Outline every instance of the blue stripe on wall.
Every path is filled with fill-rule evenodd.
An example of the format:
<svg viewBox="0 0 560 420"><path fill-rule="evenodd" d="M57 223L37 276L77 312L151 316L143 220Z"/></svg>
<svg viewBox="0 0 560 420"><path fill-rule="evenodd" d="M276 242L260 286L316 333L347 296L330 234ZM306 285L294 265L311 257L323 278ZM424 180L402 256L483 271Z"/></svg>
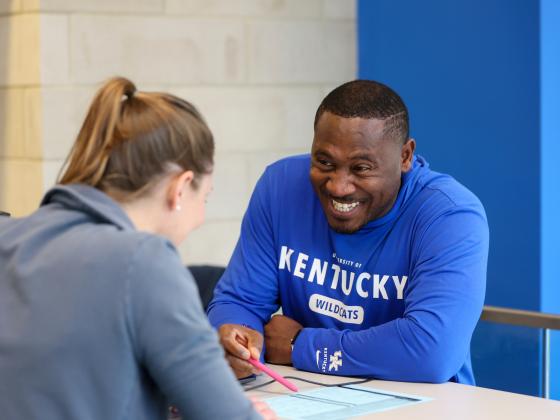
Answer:
<svg viewBox="0 0 560 420"><path fill-rule="evenodd" d="M541 310L541 161L540 30L539 2L531 0L468 0L450 2L446 0L363 0L358 3L359 77L383 81L398 91L410 108L412 136L417 140L419 153L428 159L435 170L450 173L477 194L485 205L491 229L491 245L488 271L487 304L534 310ZM481 323L473 338L473 364L479 385L536 395L539 391L539 332L531 329L499 326Z"/></svg>
<svg viewBox="0 0 560 420"><path fill-rule="evenodd" d="M560 237L560 189L558 181L558 160L560 153L560 29L558 24L560 20L560 2L556 0L541 0L541 135L541 216L542 220L541 257L542 274L541 297L541 311L560 313L560 265L559 261L560 251L558 244ZM551 364L550 375L551 395L560 400L560 332L551 332Z"/></svg>

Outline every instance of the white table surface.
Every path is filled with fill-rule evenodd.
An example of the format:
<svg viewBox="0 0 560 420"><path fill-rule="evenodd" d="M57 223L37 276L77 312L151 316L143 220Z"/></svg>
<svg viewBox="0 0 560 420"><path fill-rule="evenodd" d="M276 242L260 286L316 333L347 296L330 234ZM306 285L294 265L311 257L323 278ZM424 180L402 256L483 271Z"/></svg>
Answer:
<svg viewBox="0 0 560 420"><path fill-rule="evenodd" d="M560 420L560 401L546 400L541 398L454 383L434 384L398 382L378 380L374 380L360 385L379 389L432 398L430 401L352 418L359 419L413 419L418 420L449 419L453 420L476 419L510 420L515 419L542 420ZM316 374L297 370L289 366L268 365L273 369L284 376L293 376L329 384L342 383L359 379L337 376ZM262 388L247 392L248 395L257 396L262 399L285 395L292 392L275 382ZM302 391L309 390L319 387L300 381L289 379ZM268 376L262 375L246 387L254 386L271 380Z"/></svg>

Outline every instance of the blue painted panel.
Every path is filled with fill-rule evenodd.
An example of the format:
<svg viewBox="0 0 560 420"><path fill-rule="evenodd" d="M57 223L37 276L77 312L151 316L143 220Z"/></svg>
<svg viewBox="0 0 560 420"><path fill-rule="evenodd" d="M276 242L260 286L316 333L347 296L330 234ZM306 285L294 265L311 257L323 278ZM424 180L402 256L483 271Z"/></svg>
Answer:
<svg viewBox="0 0 560 420"><path fill-rule="evenodd" d="M533 395L540 385L539 370L541 362L539 348L540 331L533 328L504 325L484 322L480 322L477 326L472 341L473 352L472 357L474 373L477 380L477 385L502 390ZM518 377L516 382L505 381L503 380L512 376ZM487 368L490 360L492 362L491 369Z"/></svg>
<svg viewBox="0 0 560 420"><path fill-rule="evenodd" d="M542 244L541 264L542 268L541 307L542 311L560 314L560 217L560 188L558 184L558 157L560 153L560 28L560 2L556 0L541 0L541 145L541 182ZM550 371L551 387L551 396L560 400L560 332L552 332L551 337L551 367Z"/></svg>
<svg viewBox="0 0 560 420"><path fill-rule="evenodd" d="M430 161L434 169L451 174L477 194L485 205L491 229L491 243L486 304L540 310L540 138L539 3L532 0L467 0L451 2L447 0L362 0L358 6L359 77L382 81L396 89L410 107L412 136L418 141L418 151ZM479 384L538 395L538 372L528 362L513 370L513 359L498 369L497 361L502 358L500 353L489 356L490 344L477 336L473 344L474 366ZM523 349L520 355L527 360L538 360L538 334L534 332L526 335L513 334L491 332L499 343L491 346L500 349L510 346Z"/></svg>

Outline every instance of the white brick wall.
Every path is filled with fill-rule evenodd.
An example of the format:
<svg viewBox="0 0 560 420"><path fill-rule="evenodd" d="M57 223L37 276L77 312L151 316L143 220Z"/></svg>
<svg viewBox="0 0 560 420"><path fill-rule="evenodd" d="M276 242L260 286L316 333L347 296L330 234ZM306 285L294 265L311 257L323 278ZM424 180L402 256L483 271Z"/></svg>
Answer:
<svg viewBox="0 0 560 420"><path fill-rule="evenodd" d="M181 254L184 261L188 264L198 264L200 263L218 265L226 265L230 258L238 237L240 228L240 223L237 219L232 221L215 221L207 222L198 229L191 233L190 237L181 248Z"/></svg>
<svg viewBox="0 0 560 420"><path fill-rule="evenodd" d="M356 12L356 2L349 0L324 0L324 16L328 18L341 19L355 20Z"/></svg>
<svg viewBox="0 0 560 420"><path fill-rule="evenodd" d="M306 84L329 83L345 80L354 75L356 66L355 45L355 24L347 22L323 22L299 20L300 21L265 21L248 24L250 50L249 61L249 79L258 83L291 84Z"/></svg>
<svg viewBox="0 0 560 420"><path fill-rule="evenodd" d="M70 83L69 64L70 57L69 50L69 17L65 15L59 15L50 14L46 15L40 15L40 26L41 30L40 37L41 42L40 55L40 63L41 85L66 84Z"/></svg>
<svg viewBox="0 0 560 420"><path fill-rule="evenodd" d="M145 13L158 13L163 11L165 0L39 0L23 0L25 9L44 12L83 12L106 13L140 14Z"/></svg>
<svg viewBox="0 0 560 420"><path fill-rule="evenodd" d="M355 0L0 0L0 206L20 215L35 209L41 193L52 185L76 135L95 90L103 80L117 74L131 78L141 90L163 90L172 92L194 103L205 116L214 134L217 146L214 189L208 203L206 224L192 234L180 250L187 263L227 264L239 232L240 222L255 183L267 164L287 155L308 152L312 140L314 112L325 93L342 82L355 78L356 67ZM33 185L37 191L21 196L27 185Z"/></svg>
<svg viewBox="0 0 560 420"><path fill-rule="evenodd" d="M114 74L125 74L139 84L162 84L241 83L245 78L245 66L243 61L245 54L243 23L236 20L205 20L164 16L144 17L134 16L80 15L70 17L70 62L72 82L81 84L88 83L96 83Z"/></svg>
<svg viewBox="0 0 560 420"><path fill-rule="evenodd" d="M293 87L244 86L240 87L199 87L176 89L170 89L174 93L190 101L197 106L206 118L214 134L218 151L264 151L277 149L296 150L306 150L311 143L313 132L312 128L314 113L322 98L320 87L310 86Z"/></svg>
<svg viewBox="0 0 560 420"><path fill-rule="evenodd" d="M43 111L42 118L42 135L44 147L44 158L50 160L60 160L66 157L78 133L82 123L85 118L87 109L95 93L95 86L82 87L74 86L63 86L59 87L43 87L41 90L41 98Z"/></svg>
<svg viewBox="0 0 560 420"><path fill-rule="evenodd" d="M322 0L208 0L166 0L166 12L170 14L183 14L191 16L217 16L240 17L248 16L253 17L271 16L276 17L301 18L316 18L321 16Z"/></svg>

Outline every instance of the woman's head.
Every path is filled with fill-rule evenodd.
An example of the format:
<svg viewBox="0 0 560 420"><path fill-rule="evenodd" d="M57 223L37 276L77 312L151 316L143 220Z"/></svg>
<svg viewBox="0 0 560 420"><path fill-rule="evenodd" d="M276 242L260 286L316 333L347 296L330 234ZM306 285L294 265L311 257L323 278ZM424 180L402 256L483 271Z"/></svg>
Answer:
<svg viewBox="0 0 560 420"><path fill-rule="evenodd" d="M113 78L104 84L97 93L92 103L73 147L66 161L66 168L59 181L61 184L82 183L102 190L123 204L138 202L162 193L170 210L180 211L185 206L194 211L191 204L182 202L173 193L181 195L184 187L188 187L187 194L190 200L199 193L204 195L208 192L198 191L201 187L210 188L208 179L213 169L214 142L211 132L202 117L192 104L168 93L138 92L132 82L124 78ZM191 214L184 217L192 217L190 230L202 221L202 217ZM173 188L171 181L181 183Z"/></svg>
<svg viewBox="0 0 560 420"><path fill-rule="evenodd" d="M124 78L113 78L104 84L95 96L70 154L67 159L67 167L60 180L61 184L82 183L103 190L113 190L123 195L123 199L140 196L161 176L168 172L174 164L184 170L192 170L195 175L194 184L196 188L199 176L212 173L214 146L213 137L202 117L192 104L170 94L149 92L137 92L134 83Z"/></svg>

